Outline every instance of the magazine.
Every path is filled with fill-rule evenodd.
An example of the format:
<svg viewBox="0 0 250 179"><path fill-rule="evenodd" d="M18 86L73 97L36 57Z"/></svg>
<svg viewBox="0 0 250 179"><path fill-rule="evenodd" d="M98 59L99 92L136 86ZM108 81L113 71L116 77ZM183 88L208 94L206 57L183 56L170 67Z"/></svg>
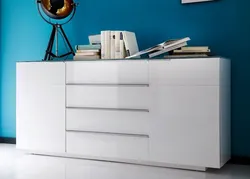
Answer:
<svg viewBox="0 0 250 179"><path fill-rule="evenodd" d="M127 58L134 58L145 54L157 52L162 50L167 51L168 51L168 49L174 50L173 47L177 47L181 44L183 44L190 40L190 39L191 38L187 37L182 39L169 40L154 46L147 49L141 51L133 55L126 57Z"/></svg>

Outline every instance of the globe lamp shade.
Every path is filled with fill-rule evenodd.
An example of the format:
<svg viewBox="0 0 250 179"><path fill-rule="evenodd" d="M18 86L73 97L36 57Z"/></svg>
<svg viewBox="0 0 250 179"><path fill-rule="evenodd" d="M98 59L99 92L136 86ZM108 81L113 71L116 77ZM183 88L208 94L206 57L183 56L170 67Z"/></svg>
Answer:
<svg viewBox="0 0 250 179"><path fill-rule="evenodd" d="M74 4L73 0L41 0L41 5L43 10L45 14L51 18L56 19L63 19L69 16L72 12L74 8Z"/></svg>

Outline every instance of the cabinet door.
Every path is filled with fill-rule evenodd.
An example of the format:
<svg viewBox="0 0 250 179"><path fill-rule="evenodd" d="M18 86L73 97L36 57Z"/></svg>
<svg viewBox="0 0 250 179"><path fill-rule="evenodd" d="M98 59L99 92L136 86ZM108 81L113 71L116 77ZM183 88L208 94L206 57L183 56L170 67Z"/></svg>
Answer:
<svg viewBox="0 0 250 179"><path fill-rule="evenodd" d="M179 165L219 168L220 166L219 121L220 121L219 106L219 94L220 90L219 86L198 85L178 84L176 81L175 85L170 85L164 81L164 76L161 76L161 79L157 77L157 73L150 73L150 94L151 98L150 117L151 125L150 134L150 144L151 160L159 162L169 163ZM152 70L160 70L157 67L157 62L151 63ZM160 65L167 65L169 64L166 62ZM165 76L166 80L170 78L169 76ZM165 69L161 66L161 70ZM160 75L164 75L163 71Z"/></svg>
<svg viewBox="0 0 250 179"><path fill-rule="evenodd" d="M28 63L17 63L17 92L16 90L17 99L17 148L35 151L48 152L65 152L65 64L62 62L49 63L45 62L32 62Z"/></svg>

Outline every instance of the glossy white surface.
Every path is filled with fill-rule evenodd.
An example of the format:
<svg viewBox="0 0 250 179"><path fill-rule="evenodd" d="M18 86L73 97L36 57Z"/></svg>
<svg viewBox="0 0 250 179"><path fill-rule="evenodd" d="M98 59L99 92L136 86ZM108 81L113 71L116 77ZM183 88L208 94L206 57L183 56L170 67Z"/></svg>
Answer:
<svg viewBox="0 0 250 179"><path fill-rule="evenodd" d="M144 87L139 86L135 87L127 86L98 86L72 85L68 85L66 91L67 107L84 107L101 108L124 109L138 109L149 110L149 87Z"/></svg>
<svg viewBox="0 0 250 179"><path fill-rule="evenodd" d="M220 72L221 72L221 76L220 80L221 84L220 89L220 109L221 113L220 118L221 116L220 125L220 150L223 151L221 157L221 163L225 163L231 156L231 107L231 64L224 60L225 61L221 61Z"/></svg>
<svg viewBox="0 0 250 179"><path fill-rule="evenodd" d="M220 153L219 116L219 87L213 87L215 86L207 87L201 86L197 87L191 86L162 86L160 87L152 85L151 90L154 95L151 101L154 108L151 109L150 115L159 120L150 121L151 131L150 130L151 148L151 160L161 162L168 161L169 163L195 166L199 166L215 168L220 168Z"/></svg>
<svg viewBox="0 0 250 179"><path fill-rule="evenodd" d="M125 61L122 60L118 61L83 61L75 63L76 62L66 62L66 72L67 76L66 83L77 84L77 83L84 84L148 84L148 61L143 61L127 60Z"/></svg>
<svg viewBox="0 0 250 179"><path fill-rule="evenodd" d="M166 61L149 61L150 106L150 152L152 161L162 162L166 161L172 164L181 165L196 166L212 168L219 168L225 164L230 158L230 113L230 61L222 58L212 58L210 59L205 58L201 59L178 59Z"/></svg>
<svg viewBox="0 0 250 179"><path fill-rule="evenodd" d="M230 165L226 165L220 170L209 170L206 172L199 172L182 170L163 168L134 165L103 162L84 160L60 158L30 155L25 154L16 150L14 145L10 145L0 144L0 178L3 179L250 179L250 166Z"/></svg>
<svg viewBox="0 0 250 179"><path fill-rule="evenodd" d="M149 135L149 112L141 111L133 111L109 110L77 109L67 109L66 114L66 130L81 131L104 132L113 133L134 134Z"/></svg>
<svg viewBox="0 0 250 179"><path fill-rule="evenodd" d="M197 58L192 59L175 59L167 61L163 61L159 60L149 62L149 68L151 81L150 82L154 81L155 83L159 82L165 85L178 86L209 86L220 85L220 77L221 73L220 69L221 65L225 65L230 62L222 58L208 58L210 59L204 58L201 59ZM226 61L226 64L222 64L221 61ZM226 79L228 76L226 73Z"/></svg>
<svg viewBox="0 0 250 179"><path fill-rule="evenodd" d="M126 159L132 159L141 161L142 160L148 160L149 156L149 141L148 137L138 136L121 135L113 134L96 133L80 132L66 132L67 142L67 154L76 154L85 156L105 158Z"/></svg>
<svg viewBox="0 0 250 179"><path fill-rule="evenodd" d="M53 152L65 152L65 63L61 62L55 63L46 62L42 63L39 62L35 63L24 62L22 63L17 63L17 70L16 77L17 75L16 105L17 115L16 119L17 129L17 145L19 149Z"/></svg>
<svg viewBox="0 0 250 179"><path fill-rule="evenodd" d="M230 158L230 65L230 61L222 58L204 58L200 59L185 59L138 61L134 60L102 61L83 61L48 63L23 63L19 64L22 68L18 69L17 88L18 99L17 106L18 130L17 137L18 147L27 149L31 152L47 154L58 156L71 157L75 154L79 157L96 158L100 160L123 161L129 162L134 159L133 163L167 166L173 166L192 169L221 168ZM62 90L55 91L43 90L53 88L59 82ZM33 88L26 90L26 82ZM25 147L19 146L20 140L24 143ZM36 82L31 76L38 76ZM58 66L63 66L62 70L58 70ZM133 134L140 134L145 134L141 137ZM61 95L62 99L56 99ZM66 97L62 95L66 92ZM53 106L57 107L55 111ZM59 148L63 150L54 150Z"/></svg>

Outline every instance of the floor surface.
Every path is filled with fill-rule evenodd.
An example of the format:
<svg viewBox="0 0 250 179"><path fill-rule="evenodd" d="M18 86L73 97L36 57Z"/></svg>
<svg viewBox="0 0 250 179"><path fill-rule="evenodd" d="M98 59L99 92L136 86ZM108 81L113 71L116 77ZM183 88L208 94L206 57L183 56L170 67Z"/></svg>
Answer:
<svg viewBox="0 0 250 179"><path fill-rule="evenodd" d="M134 165L92 161L75 159L70 159L50 157L43 156L29 155L15 149L15 145L0 144L0 179L250 179L250 166L230 165L226 165L222 170L210 170L207 172L198 172L183 170L153 167Z"/></svg>

